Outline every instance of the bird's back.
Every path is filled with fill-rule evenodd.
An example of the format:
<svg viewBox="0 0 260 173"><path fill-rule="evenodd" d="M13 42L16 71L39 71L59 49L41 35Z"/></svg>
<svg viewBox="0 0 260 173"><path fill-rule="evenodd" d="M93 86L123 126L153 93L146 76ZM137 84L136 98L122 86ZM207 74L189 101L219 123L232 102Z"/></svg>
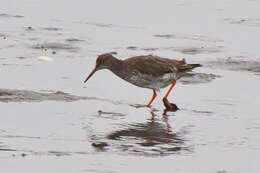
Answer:
<svg viewBox="0 0 260 173"><path fill-rule="evenodd" d="M160 76L165 74L168 73L176 73L179 71L183 72L184 71L190 70L201 65L197 64L186 64L185 60L184 59L180 60L171 59L150 55L146 55L144 56L137 56L129 58L123 61L126 68L129 69L133 70L133 69L138 72L144 74L156 76Z"/></svg>

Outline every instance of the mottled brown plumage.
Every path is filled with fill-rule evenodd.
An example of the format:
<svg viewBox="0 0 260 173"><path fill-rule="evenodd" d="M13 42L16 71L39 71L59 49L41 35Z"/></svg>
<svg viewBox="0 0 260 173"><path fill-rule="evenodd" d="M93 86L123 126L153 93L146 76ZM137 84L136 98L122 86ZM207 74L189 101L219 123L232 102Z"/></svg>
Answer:
<svg viewBox="0 0 260 173"><path fill-rule="evenodd" d="M154 93L152 98L148 105L149 106L155 97L157 93L155 91L165 87L172 84L171 88L167 93L164 98L166 98L171 90L175 84L176 80L182 76L182 74L193 69L193 68L201 66L200 64L186 64L184 59L180 60L170 59L152 55L137 56L128 58L124 60L119 60L112 55L115 53L104 53L106 54L99 55L96 61L96 65L94 69L86 79L85 82L97 71L101 69L108 69L121 78L137 86L147 88L153 89Z"/></svg>

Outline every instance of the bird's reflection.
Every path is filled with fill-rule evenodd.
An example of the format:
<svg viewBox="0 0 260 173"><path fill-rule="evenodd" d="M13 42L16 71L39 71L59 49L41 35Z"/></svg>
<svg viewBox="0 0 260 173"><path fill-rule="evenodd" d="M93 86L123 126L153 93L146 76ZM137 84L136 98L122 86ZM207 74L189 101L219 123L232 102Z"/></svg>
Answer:
<svg viewBox="0 0 260 173"><path fill-rule="evenodd" d="M107 135L107 139L112 140L116 140L117 144L121 144L119 147L124 150L132 151L140 153L149 154L153 153L154 154L168 154L174 152L178 152L186 148L185 145L185 141L183 135L185 134L182 132L178 132L173 129L169 122L168 115L164 112L161 116L157 115L154 111L151 111L151 117L144 123L138 123L128 124L126 128L121 130L113 131Z"/></svg>
<svg viewBox="0 0 260 173"><path fill-rule="evenodd" d="M166 130L167 134L171 136L172 135L173 135L172 129L168 121L168 115L166 114L167 112L167 110L165 109L162 115L162 119L165 124L166 128ZM153 111L149 112L151 113L151 120L150 118L152 124L153 122L154 124L155 117L157 116Z"/></svg>

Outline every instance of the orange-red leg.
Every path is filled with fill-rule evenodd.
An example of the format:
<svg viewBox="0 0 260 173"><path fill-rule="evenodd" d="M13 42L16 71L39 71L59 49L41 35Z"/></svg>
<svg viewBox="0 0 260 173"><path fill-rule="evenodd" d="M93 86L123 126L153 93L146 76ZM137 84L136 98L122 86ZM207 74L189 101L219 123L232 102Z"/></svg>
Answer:
<svg viewBox="0 0 260 173"><path fill-rule="evenodd" d="M155 90L153 88L153 95L151 99L147 105L147 107L150 107L151 104L157 95Z"/></svg>
<svg viewBox="0 0 260 173"><path fill-rule="evenodd" d="M168 96L171 91L175 85L176 84L176 80L173 80L171 85L167 92L163 98L163 99L167 99Z"/></svg>

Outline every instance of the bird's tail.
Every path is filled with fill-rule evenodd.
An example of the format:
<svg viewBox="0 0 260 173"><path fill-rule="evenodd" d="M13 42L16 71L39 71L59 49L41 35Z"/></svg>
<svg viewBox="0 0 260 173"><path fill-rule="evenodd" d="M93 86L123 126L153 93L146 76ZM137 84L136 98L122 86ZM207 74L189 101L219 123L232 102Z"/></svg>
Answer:
<svg viewBox="0 0 260 173"><path fill-rule="evenodd" d="M189 71L197 67L201 67L203 65L199 64L185 64L179 67L179 72L182 72Z"/></svg>

